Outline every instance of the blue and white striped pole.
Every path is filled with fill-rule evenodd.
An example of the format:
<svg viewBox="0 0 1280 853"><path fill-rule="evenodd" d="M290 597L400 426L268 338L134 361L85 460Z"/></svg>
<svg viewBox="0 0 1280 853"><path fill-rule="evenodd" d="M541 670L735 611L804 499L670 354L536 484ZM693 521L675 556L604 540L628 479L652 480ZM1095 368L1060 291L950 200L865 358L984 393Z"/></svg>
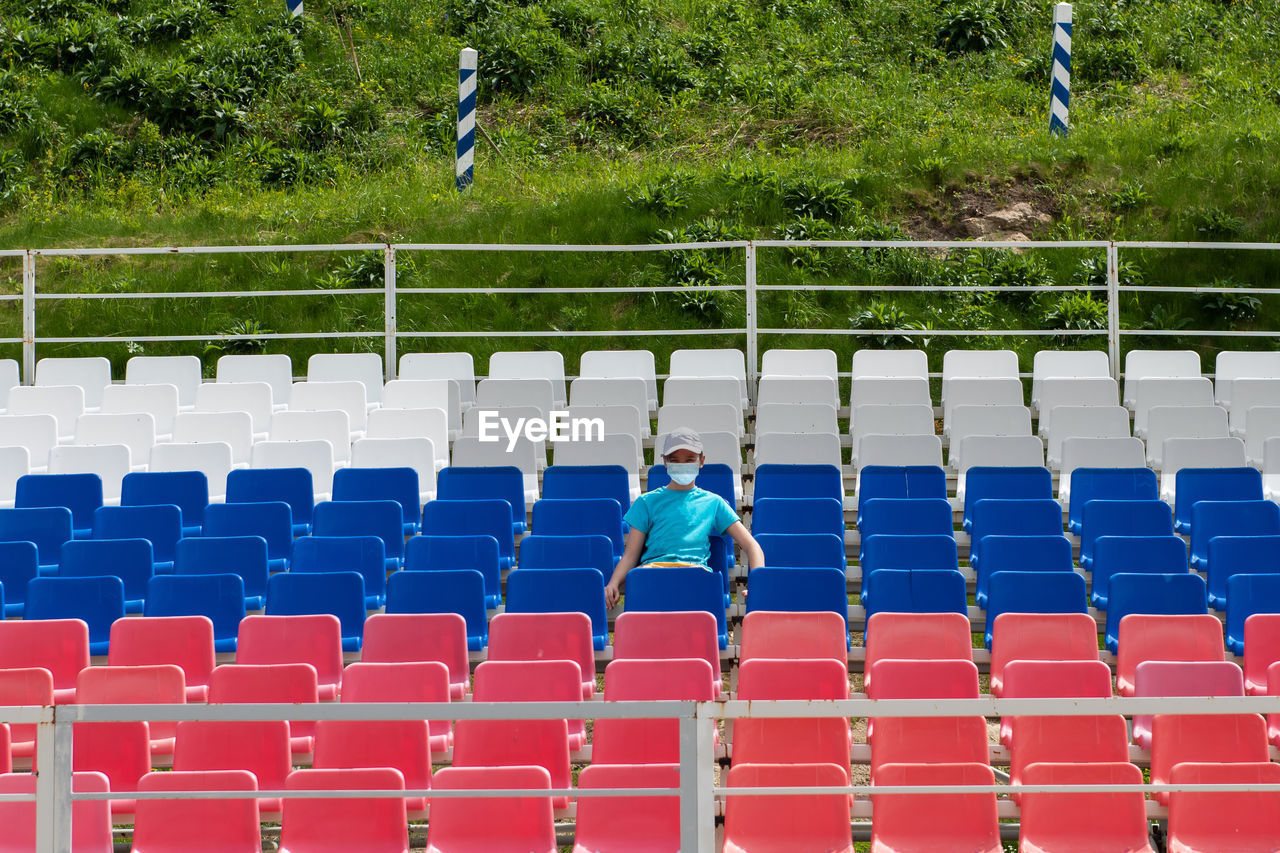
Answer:
<svg viewBox="0 0 1280 853"><path fill-rule="evenodd" d="M1068 3L1057 3L1054 8L1050 133L1059 136L1067 136L1069 123L1070 78L1071 74L1072 4Z"/></svg>
<svg viewBox="0 0 1280 853"><path fill-rule="evenodd" d="M456 187L459 192L466 190L473 182L476 98L478 55L476 50L469 48L461 49L459 64L459 91L457 133L456 174Z"/></svg>
<svg viewBox="0 0 1280 853"><path fill-rule="evenodd" d="M286 0L286 4L291 17L297 17L303 15L303 0Z"/></svg>

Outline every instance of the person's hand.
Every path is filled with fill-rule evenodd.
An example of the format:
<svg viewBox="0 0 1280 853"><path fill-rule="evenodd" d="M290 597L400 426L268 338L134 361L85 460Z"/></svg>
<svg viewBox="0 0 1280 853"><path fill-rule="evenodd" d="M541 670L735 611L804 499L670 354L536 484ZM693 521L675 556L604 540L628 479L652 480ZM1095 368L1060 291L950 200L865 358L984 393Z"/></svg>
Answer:
<svg viewBox="0 0 1280 853"><path fill-rule="evenodd" d="M607 608L611 609L616 606L620 599L620 591L618 586L615 582L611 582L605 586L605 598Z"/></svg>

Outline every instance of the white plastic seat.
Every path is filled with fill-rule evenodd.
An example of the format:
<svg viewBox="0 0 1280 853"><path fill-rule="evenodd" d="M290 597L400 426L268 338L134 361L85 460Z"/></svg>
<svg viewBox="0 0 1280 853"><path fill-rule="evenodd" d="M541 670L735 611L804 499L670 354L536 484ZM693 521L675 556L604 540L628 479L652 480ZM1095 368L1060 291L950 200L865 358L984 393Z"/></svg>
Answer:
<svg viewBox="0 0 1280 853"><path fill-rule="evenodd" d="M563 354L554 350L546 351L500 351L490 355L488 377L496 379L513 379L544 378L551 381L553 389L553 405L559 407L567 406L567 397Z"/></svg>
<svg viewBox="0 0 1280 853"><path fill-rule="evenodd" d="M1164 442L1171 438L1215 438L1229 436L1227 411L1219 406L1158 406L1149 410L1146 443L1146 454L1147 464L1156 471L1161 469Z"/></svg>
<svg viewBox="0 0 1280 853"><path fill-rule="evenodd" d="M0 507L13 507L15 499L17 479L31 473L30 455L26 447L18 446L6 446L0 445Z"/></svg>
<svg viewBox="0 0 1280 853"><path fill-rule="evenodd" d="M1111 378L1108 355L1102 351L1078 351L1042 350L1034 354L1033 361L1033 376L1031 402L1033 408L1041 409L1041 391L1045 379Z"/></svg>
<svg viewBox="0 0 1280 853"><path fill-rule="evenodd" d="M1026 406L1014 405L958 405L952 409L949 462L953 469L960 470L964 440L971 436L1032 436L1030 411Z"/></svg>
<svg viewBox="0 0 1280 853"><path fill-rule="evenodd" d="M1137 390L1139 382L1147 378L1197 378L1202 376L1201 361L1198 353L1190 350L1132 350L1126 354L1124 369L1123 405L1133 409L1137 402Z"/></svg>
<svg viewBox="0 0 1280 853"><path fill-rule="evenodd" d="M652 431L647 428L651 413L656 413L656 398L650 398L646 380L638 377L580 377L571 381L569 386L570 406L603 406L624 405L636 408L646 426L646 436Z"/></svg>
<svg viewBox="0 0 1280 853"><path fill-rule="evenodd" d="M724 403L706 403L704 404L670 404L659 407L657 422L657 435L666 434L680 427L687 427L700 433L726 431L742 438L745 434L741 414L735 405Z"/></svg>
<svg viewBox="0 0 1280 853"><path fill-rule="evenodd" d="M1218 403L1229 408L1234 407L1236 400L1236 382L1245 379L1280 379L1280 352L1253 352L1221 351L1216 355L1214 384Z"/></svg>
<svg viewBox="0 0 1280 853"><path fill-rule="evenodd" d="M1275 501L1280 499L1280 436L1265 439L1263 444L1264 448L1263 457L1263 475L1264 495L1267 499Z"/></svg>
<svg viewBox="0 0 1280 853"><path fill-rule="evenodd" d="M835 352L829 349L770 349L763 354L761 376L787 376L828 377L838 382L838 360Z"/></svg>
<svg viewBox="0 0 1280 853"><path fill-rule="evenodd" d="M982 378L962 377L944 381L944 389L950 387L949 392L944 392L943 407L944 434L949 435L952 413L957 406L966 405L1004 405L1020 406L1024 404L1023 389L1020 379L1006 377Z"/></svg>
<svg viewBox="0 0 1280 853"><path fill-rule="evenodd" d="M1010 350L949 350L944 354L943 363L941 400L945 408L950 395L949 384L956 379L985 379L996 378L1019 379L1017 354Z"/></svg>
<svg viewBox="0 0 1280 853"><path fill-rule="evenodd" d="M640 410L628 405L604 406L592 406L570 405L567 410L570 421L581 418L602 420L605 435L618 434L625 434L634 438L638 449L642 449L643 439L651 434L648 419L642 417ZM637 460L643 462L642 454Z"/></svg>
<svg viewBox="0 0 1280 853"><path fill-rule="evenodd" d="M437 492L437 469L435 464L436 452L430 439L421 437L411 438L366 438L356 441L352 446L352 467L368 468L391 467L406 467L414 469L418 476L419 494L419 513L422 504L435 499Z"/></svg>
<svg viewBox="0 0 1280 853"><path fill-rule="evenodd" d="M843 469L843 460L839 436L834 433L804 434L793 433L762 433L755 437L755 461L757 465L768 464L801 465L831 465Z"/></svg>
<svg viewBox="0 0 1280 853"><path fill-rule="evenodd" d="M353 381L362 383L365 387L365 395L366 403L371 406L381 404L384 381L384 361L381 355L374 353L317 353L308 358L307 380L311 382L342 382Z"/></svg>
<svg viewBox="0 0 1280 853"><path fill-rule="evenodd" d="M1047 377L1041 381L1038 402L1033 404L1037 409L1038 432L1043 438L1048 436L1054 410L1063 406L1119 406L1119 388L1115 380L1109 377Z"/></svg>
<svg viewBox="0 0 1280 853"><path fill-rule="evenodd" d="M321 501L331 499L334 468L334 449L331 442L323 439L266 441L255 442L251 455L251 468L305 468L311 471L315 501Z"/></svg>
<svg viewBox="0 0 1280 853"><path fill-rule="evenodd" d="M0 410L4 410L7 406L8 394L11 388L20 386L20 370L18 362L13 359L0 359Z"/></svg>
<svg viewBox="0 0 1280 853"><path fill-rule="evenodd" d="M220 356L216 368L216 383L267 383L271 388L273 405L282 408L288 405L293 381L292 363L289 356L284 354L238 354ZM255 432L261 431L255 420Z"/></svg>
<svg viewBox="0 0 1280 853"><path fill-rule="evenodd" d="M734 349L681 349L671 352L669 375L675 377L703 378L710 377L733 377L740 383L740 408L747 408L748 392L746 378L745 357L742 351ZM665 386L663 401L667 403Z"/></svg>
<svg viewBox="0 0 1280 853"><path fill-rule="evenodd" d="M108 504L118 504L120 500L122 479L131 471L131 456L129 447L123 444L103 444L99 445L64 445L53 448L49 455L48 472L54 474L87 473L97 474L102 480L104 502Z"/></svg>
<svg viewBox="0 0 1280 853"><path fill-rule="evenodd" d="M330 443L334 463L339 467L345 466L350 460L350 427L347 413L341 410L293 411L277 412L271 419L270 441L297 441L324 440Z"/></svg>
<svg viewBox="0 0 1280 853"><path fill-rule="evenodd" d="M156 445L151 449L149 471L158 472L199 471L205 474L208 483L209 499L213 501L225 501L227 476L234 466L232 446L226 442L215 441L197 443L173 442Z"/></svg>
<svg viewBox="0 0 1280 853"><path fill-rule="evenodd" d="M1105 406L1074 406L1064 405L1053 408L1053 423L1046 436L1047 464L1052 469L1060 469L1062 464L1062 447L1065 440L1076 437L1089 438L1130 438L1130 422L1128 410L1119 405Z"/></svg>
<svg viewBox="0 0 1280 853"><path fill-rule="evenodd" d="M738 506L742 505L743 494L742 485L743 458L741 444L738 436L730 432L722 431L700 431L700 437L703 442L704 457L707 464L724 464L729 467L734 479L735 500ZM666 434L660 431L656 438L656 448L662 448ZM661 450L655 450L655 464L663 464L663 460L659 454Z"/></svg>
<svg viewBox="0 0 1280 853"><path fill-rule="evenodd" d="M1144 378L1137 383L1134 407L1134 434L1145 438L1149 411L1158 406L1212 406L1214 403L1212 383L1205 377L1175 378Z"/></svg>
<svg viewBox="0 0 1280 853"><path fill-rule="evenodd" d="M74 433L77 419L86 412L84 389L76 385L56 386L18 386L10 390L7 412L11 415L24 415L45 414L53 416L56 422L59 440L69 441Z"/></svg>
<svg viewBox="0 0 1280 853"><path fill-rule="evenodd" d="M765 403L756 407L755 433L760 434L770 432L797 433L839 434L836 408L829 404L797 404Z"/></svg>
<svg viewBox="0 0 1280 853"><path fill-rule="evenodd" d="M197 391L195 411L208 413L243 412L250 416L254 440L265 440L270 428L271 418L275 409L273 402L274 394L272 386L265 382L238 381L225 383L203 383Z"/></svg>
<svg viewBox="0 0 1280 853"><path fill-rule="evenodd" d="M544 378L527 378L517 379L488 378L480 380L476 387L476 408L496 409L517 406L531 406L538 409L542 418L547 419L555 406L555 390L551 380Z"/></svg>
<svg viewBox="0 0 1280 853"><path fill-rule="evenodd" d="M197 390L202 383L203 378L201 360L195 356L134 356L126 362L125 385L172 385L177 389L179 406L189 409L195 405Z"/></svg>
<svg viewBox="0 0 1280 853"><path fill-rule="evenodd" d="M932 407L928 380L923 377L856 377L851 381L850 412L854 414L861 405L922 405Z"/></svg>
<svg viewBox="0 0 1280 853"><path fill-rule="evenodd" d="M437 471L448 465L450 440L446 413L440 409L394 409L382 408L370 413L366 438L426 438L431 441L435 455Z"/></svg>
<svg viewBox="0 0 1280 853"><path fill-rule="evenodd" d="M462 433L462 406L458 380L442 379L429 380L411 379L398 379L387 382L383 390L382 407L390 409L441 409L447 413L449 434L454 437Z"/></svg>
<svg viewBox="0 0 1280 853"><path fill-rule="evenodd" d="M36 386L78 386L84 391L84 406L86 410L96 409L101 405L102 391L112 382L110 361L104 357L58 357L40 359L36 365Z"/></svg>
<svg viewBox="0 0 1280 853"><path fill-rule="evenodd" d="M294 383L289 405L289 411L306 411L315 412L335 410L347 413L350 432L349 442L363 437L367 429L368 408L367 387L363 382L355 380L307 381Z"/></svg>
<svg viewBox="0 0 1280 853"><path fill-rule="evenodd" d="M819 376L791 376L778 374L765 376L759 380L757 392L757 405L774 403L783 404L796 404L823 403L838 407L839 401L838 385L834 378Z"/></svg>
<svg viewBox="0 0 1280 853"><path fill-rule="evenodd" d="M1059 488L1059 499L1069 506L1071 473L1078 468L1145 468L1145 452L1142 440L1132 436L1108 438L1080 437L1066 437L1062 443Z"/></svg>
<svg viewBox="0 0 1280 853"><path fill-rule="evenodd" d="M1271 407L1280 406L1280 378L1239 378L1232 382L1231 400L1228 409L1231 434L1245 437L1248 429L1248 411L1255 407Z"/></svg>
<svg viewBox="0 0 1280 853"><path fill-rule="evenodd" d="M175 420L172 441L176 443L196 444L201 443L226 443L231 450L231 459L233 467L243 467L249 465L254 437L251 417L247 412L237 411L222 412L180 412Z"/></svg>
<svg viewBox="0 0 1280 853"><path fill-rule="evenodd" d="M656 363L653 353L648 350L591 350L583 353L580 360L579 378L598 379L637 378L644 380L647 408L647 412L656 413L658 402L656 372ZM571 382L570 393L572 400L573 390Z"/></svg>
<svg viewBox="0 0 1280 853"><path fill-rule="evenodd" d="M639 496L641 490L639 473L642 463L640 444L634 435L622 433L605 434L603 441L559 441L552 444L553 466L580 466L617 465L627 470L630 495L633 500Z"/></svg>
<svg viewBox="0 0 1280 853"><path fill-rule="evenodd" d="M73 441L75 445L109 445L122 444L129 448L131 459L138 462L138 470L145 470L151 449L156 443L155 420L149 413L112 414L99 412L82 415L78 420Z"/></svg>
<svg viewBox="0 0 1280 853"><path fill-rule="evenodd" d="M1273 437L1280 436L1280 406L1255 406L1249 410L1246 425L1247 429L1243 437L1245 443L1247 460L1250 465L1260 468L1264 466L1266 442Z"/></svg>
<svg viewBox="0 0 1280 853"><path fill-rule="evenodd" d="M539 499L537 452L536 445L522 434L517 436L513 445L508 451L509 440L504 434L496 441L486 441L477 436L464 435L453 443L451 454L451 465L462 467L486 467L513 466L519 469L523 476L526 504L530 505Z"/></svg>
<svg viewBox="0 0 1280 853"><path fill-rule="evenodd" d="M55 417L49 414L32 414L28 415L6 414L0 416L0 446L15 446L24 447L28 453L31 472L40 472L46 469L50 450L58 444L58 423Z"/></svg>
<svg viewBox="0 0 1280 853"><path fill-rule="evenodd" d="M943 454L941 437L935 434L923 435L901 435L871 434L862 437L856 449L859 484L862 469L871 465L892 466L930 466L943 467Z"/></svg>
<svg viewBox="0 0 1280 853"><path fill-rule="evenodd" d="M1027 434L1010 436L970 435L951 447L952 454L959 454L961 458L956 468L958 473L956 500L963 504L968 470L975 467L1044 467L1044 447L1039 437Z"/></svg>
<svg viewBox="0 0 1280 853"><path fill-rule="evenodd" d="M1211 438L1170 438L1165 440L1163 448L1163 463L1160 474L1160 498L1172 504L1176 498L1176 475L1182 468L1218 468L1241 467L1246 466L1246 455L1243 441L1235 437L1215 437Z"/></svg>
<svg viewBox="0 0 1280 853"><path fill-rule="evenodd" d="M461 407L465 410L476 404L476 380L473 357L469 352L449 352L445 353L408 353L400 357L398 368L398 378L408 380L452 379L458 383Z"/></svg>
<svg viewBox="0 0 1280 853"><path fill-rule="evenodd" d="M154 418L157 440L163 440L172 434L175 419L180 407L180 393L178 387L170 383L155 384L112 385L105 388L99 412L120 414L137 413L148 413Z"/></svg>
<svg viewBox="0 0 1280 853"><path fill-rule="evenodd" d="M725 375L696 377L676 376L664 380L662 402L664 407L672 405L697 405L726 404L733 405L737 410L738 419L741 420L746 408L738 398L739 386L735 377Z"/></svg>
<svg viewBox="0 0 1280 853"><path fill-rule="evenodd" d="M857 407L851 420L852 446L851 462L856 466L860 465L859 453L862 440L869 435L926 435L931 436L935 434L935 423L932 406L926 405L899 404L895 405L865 404Z"/></svg>
<svg viewBox="0 0 1280 853"><path fill-rule="evenodd" d="M535 406L521 405L491 407L479 404L464 415L462 437L476 437L481 435L481 425L487 421L490 425L488 428L490 436L497 436L498 441L505 443L507 438L503 425L504 422L512 428L523 430L518 424L543 417L542 411ZM535 462L539 471L545 469L546 465L548 439L540 439L531 441L534 447ZM548 422L548 431L552 427Z"/></svg>
<svg viewBox="0 0 1280 853"><path fill-rule="evenodd" d="M900 350L860 349L853 352L851 364L851 375L853 379L869 377L891 378L916 377L928 380L928 362L926 353L921 350Z"/></svg>

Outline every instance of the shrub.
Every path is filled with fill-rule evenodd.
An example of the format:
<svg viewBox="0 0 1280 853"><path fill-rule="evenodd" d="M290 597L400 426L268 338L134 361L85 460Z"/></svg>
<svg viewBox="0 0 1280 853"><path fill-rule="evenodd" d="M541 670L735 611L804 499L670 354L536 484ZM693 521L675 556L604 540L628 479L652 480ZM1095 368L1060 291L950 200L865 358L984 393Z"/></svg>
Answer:
<svg viewBox="0 0 1280 853"><path fill-rule="evenodd" d="M1241 236L1246 228L1242 219L1216 206L1206 206L1193 209L1186 214L1186 221L1199 239L1232 239Z"/></svg>
<svg viewBox="0 0 1280 853"><path fill-rule="evenodd" d="M382 288L385 283L384 255L380 252L367 252L358 254L345 256L337 269L330 272L322 279L321 286L333 289L374 288ZM403 279L403 273L409 271L401 268L405 265L398 260L397 267L397 280ZM409 260L406 255L403 260Z"/></svg>
<svg viewBox="0 0 1280 853"><path fill-rule="evenodd" d="M779 239L793 241L824 240L841 239L842 235L835 226L826 220L809 217L803 217L778 226L776 234ZM836 256L844 254L840 249L808 247L799 247L785 251L792 266L819 274L829 274L835 265Z"/></svg>
<svg viewBox="0 0 1280 853"><path fill-rule="evenodd" d="M1106 205L1112 212L1121 213L1133 211L1150 204L1150 197L1140 182L1125 185L1111 192L1106 195Z"/></svg>
<svg viewBox="0 0 1280 853"><path fill-rule="evenodd" d="M0 202L7 202L16 197L25 186L24 163L21 157L17 152L9 150L0 150Z"/></svg>
<svg viewBox="0 0 1280 853"><path fill-rule="evenodd" d="M1255 319L1262 303L1258 297L1247 294L1229 293L1217 293L1215 294L1204 294L1199 297L1200 308L1208 315L1211 320L1228 325L1244 323ZM1236 288L1248 287L1228 277L1213 281L1209 287Z"/></svg>
<svg viewBox="0 0 1280 853"><path fill-rule="evenodd" d="M342 110L326 101L321 100L302 105L299 112L298 123L299 130L307 145L314 149L323 148L339 138L346 126L346 115Z"/></svg>
<svg viewBox="0 0 1280 853"><path fill-rule="evenodd" d="M592 130L601 131L629 143L636 143L646 138L649 134L643 110L638 100L625 92L619 91L602 81L595 81L588 86L579 113L587 131L583 136L590 137Z"/></svg>
<svg viewBox="0 0 1280 853"><path fill-rule="evenodd" d="M960 5L948 6L944 10L944 19L937 32L936 42L938 47L952 54L986 51L1005 47L1008 37L995 4L989 0L969 0Z"/></svg>
<svg viewBox="0 0 1280 853"><path fill-rule="evenodd" d="M19 88L20 84L12 73L0 74L0 135L6 135L32 123L40 113L36 100L30 93Z"/></svg>
<svg viewBox="0 0 1280 853"><path fill-rule="evenodd" d="M782 202L788 211L798 217L820 218L830 221L836 221L855 208L858 204L847 187L838 181L800 180L783 186L782 191Z"/></svg>
<svg viewBox="0 0 1280 853"><path fill-rule="evenodd" d="M479 55L479 75L488 85L481 92L522 95L530 94L551 72L560 66L566 56L566 48L544 11L538 8L503 8L489 14L474 29L474 39Z"/></svg>
<svg viewBox="0 0 1280 853"><path fill-rule="evenodd" d="M1105 302L1094 298L1090 292L1072 292L1061 295L1048 306L1043 318L1044 328L1068 330L1092 330L1105 329L1107 325L1107 306Z"/></svg>
<svg viewBox="0 0 1280 853"><path fill-rule="evenodd" d="M659 181L646 184L628 193L626 197L628 205L634 208L653 213L665 218L673 215L688 206L688 178L680 175L671 175Z"/></svg>

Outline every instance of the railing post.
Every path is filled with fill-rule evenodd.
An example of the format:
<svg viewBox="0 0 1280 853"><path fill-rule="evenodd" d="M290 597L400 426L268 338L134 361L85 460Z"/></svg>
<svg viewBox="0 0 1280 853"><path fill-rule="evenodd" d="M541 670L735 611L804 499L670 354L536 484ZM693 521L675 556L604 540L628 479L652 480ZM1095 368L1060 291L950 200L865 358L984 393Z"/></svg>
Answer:
<svg viewBox="0 0 1280 853"><path fill-rule="evenodd" d="M1112 377L1119 381L1121 375L1119 329L1120 302L1118 249L1113 241L1107 246L1106 257L1107 272L1108 344Z"/></svg>
<svg viewBox="0 0 1280 853"><path fill-rule="evenodd" d="M72 830L72 724L69 717L60 720L56 707L50 706L43 709L48 716L38 724L37 743L36 815L37 853L71 853Z"/></svg>
<svg viewBox="0 0 1280 853"><path fill-rule="evenodd" d="M694 849L699 853L715 853L715 797L714 793L716 764L714 750L716 724L719 707L717 703L698 703L696 719L697 764L697 806L696 811L697 845Z"/></svg>
<svg viewBox="0 0 1280 853"><path fill-rule="evenodd" d="M396 282L396 249L389 244L384 250L384 320L385 378L388 382L396 377L397 357L397 305Z"/></svg>
<svg viewBox="0 0 1280 853"><path fill-rule="evenodd" d="M679 738L679 785L681 850L694 851L698 850L698 826L700 818L697 808L698 759L697 738L697 718L695 713L680 718L678 722Z"/></svg>
<svg viewBox="0 0 1280 853"><path fill-rule="evenodd" d="M33 384L36 360L35 341L35 259L30 250L23 254L23 297L22 301L23 311L23 366L22 377L26 384Z"/></svg>
<svg viewBox="0 0 1280 853"><path fill-rule="evenodd" d="M747 366L748 399L751 404L755 403L758 366L757 305L756 270L756 248L753 241L748 241L745 248L745 301L747 340L747 350L746 354Z"/></svg>

